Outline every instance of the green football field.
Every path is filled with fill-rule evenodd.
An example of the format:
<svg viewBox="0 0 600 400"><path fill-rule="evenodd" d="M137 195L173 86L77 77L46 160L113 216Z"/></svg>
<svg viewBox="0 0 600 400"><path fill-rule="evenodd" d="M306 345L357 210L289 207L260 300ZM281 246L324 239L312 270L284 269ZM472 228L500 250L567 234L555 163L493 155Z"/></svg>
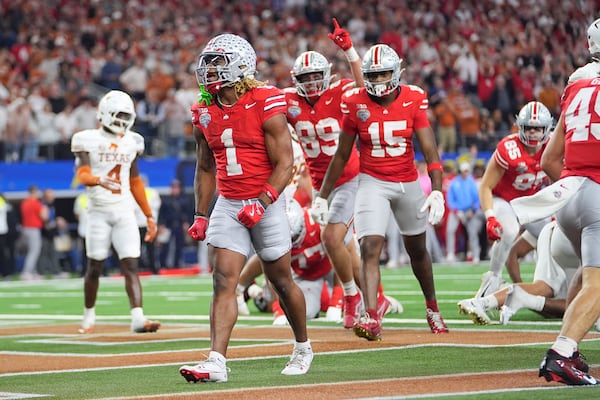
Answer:
<svg viewBox="0 0 600 400"><path fill-rule="evenodd" d="M300 394L302 389L321 384L348 382L377 385L378 380L439 376L457 376L464 381L464 391L452 394L412 395L399 392L375 397L350 395L336 398L374 398L397 399L419 398L476 399L585 399L600 398L600 390L593 388L574 388L547 383L538 377L537 387L522 389L479 390L469 382L470 374L489 372L489 379L494 380L494 372L534 375L545 352L560 329L560 320L543 318L535 313L524 310L515 315L508 326L499 325L496 317L490 326L475 326L468 317L457 314L456 302L474 295L486 265L435 265L434 270L439 307L453 336L482 336L494 332L540 334L541 341L509 344L452 344L431 342L424 316L424 301L416 279L408 266L392 270L382 269L382 278L386 294L397 298L405 308L402 314L385 316L383 344L388 332L412 333L420 329L427 340L407 346L403 345L373 349L367 341L354 337L337 324L316 320L308 321L309 333L336 327L350 341L362 342L364 349L317 352L311 371L300 379L284 379L278 374L287 357L261 356L229 359L228 365L233 371L227 384L187 384L176 371L182 362L143 362L123 367L101 367L103 359L117 355L145 355L184 354L191 351L209 352L207 336L199 338L194 328L207 329L212 280L211 276L143 276L144 308L147 317L160 320L165 331L171 329L179 333L171 339L153 340L152 335L134 343L112 339L130 336L128 302L122 277L102 277L96 308L97 326L110 325L122 326L121 334L95 335L84 338L75 331L83 310L82 278L46 280L37 282L8 281L0 282L0 359L2 363L0 378L0 399L44 397L62 399L155 398L185 398L191 393L206 393L206 398L235 389L291 386L302 399L319 398ZM58 370L46 367L35 370L36 361L32 361L34 372L24 372L10 361L26 355L47 359L51 356L70 358L97 357L99 367ZM272 315L260 313L250 302L251 315L239 319L235 330L271 327ZM592 332L580 346L595 374L599 373L595 365L600 358L599 336ZM235 338L229 348L280 345L281 339L266 338ZM533 278L533 264L522 264L522 276L526 282ZM65 326L74 332L58 333Z"/></svg>

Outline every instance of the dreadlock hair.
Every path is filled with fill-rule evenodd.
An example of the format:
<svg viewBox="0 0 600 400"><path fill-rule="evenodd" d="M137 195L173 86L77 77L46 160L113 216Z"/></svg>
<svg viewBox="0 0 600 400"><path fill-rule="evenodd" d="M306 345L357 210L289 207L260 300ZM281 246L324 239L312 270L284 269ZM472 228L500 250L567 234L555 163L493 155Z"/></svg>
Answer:
<svg viewBox="0 0 600 400"><path fill-rule="evenodd" d="M236 97L240 97L248 91L256 87L262 86L266 86L266 83L258 80L253 77L244 77L239 81L234 83L232 86L234 89Z"/></svg>

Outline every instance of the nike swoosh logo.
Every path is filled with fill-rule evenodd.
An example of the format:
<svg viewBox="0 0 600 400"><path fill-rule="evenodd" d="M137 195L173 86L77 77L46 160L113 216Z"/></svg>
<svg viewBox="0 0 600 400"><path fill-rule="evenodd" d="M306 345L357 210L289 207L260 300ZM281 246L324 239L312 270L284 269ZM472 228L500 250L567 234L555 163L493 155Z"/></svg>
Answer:
<svg viewBox="0 0 600 400"><path fill-rule="evenodd" d="M403 107L406 107L412 104L413 102L414 101L410 101L408 102L403 102Z"/></svg>
<svg viewBox="0 0 600 400"><path fill-rule="evenodd" d="M326 106L327 105L331 104L331 103L333 100L333 98L331 98L325 101Z"/></svg>
<svg viewBox="0 0 600 400"><path fill-rule="evenodd" d="M249 109L256 105L256 102L248 104L245 105L245 109Z"/></svg>

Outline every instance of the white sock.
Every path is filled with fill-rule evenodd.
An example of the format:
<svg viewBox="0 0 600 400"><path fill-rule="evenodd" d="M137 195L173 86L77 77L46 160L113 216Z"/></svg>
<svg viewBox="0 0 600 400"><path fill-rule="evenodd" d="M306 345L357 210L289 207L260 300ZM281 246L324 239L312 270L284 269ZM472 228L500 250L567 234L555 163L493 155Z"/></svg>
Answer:
<svg viewBox="0 0 600 400"><path fill-rule="evenodd" d="M239 284L238 283L236 290L236 294L239 295L243 295L244 291L245 291L245 287L243 285Z"/></svg>
<svg viewBox="0 0 600 400"><path fill-rule="evenodd" d="M142 326L145 321L145 318L144 313L142 307L135 307L131 309L131 311L132 323L137 326L137 325L141 324Z"/></svg>
<svg viewBox="0 0 600 400"><path fill-rule="evenodd" d="M357 294L358 293L355 281L353 280L348 282L342 283L342 286L344 293L345 296L353 296Z"/></svg>
<svg viewBox="0 0 600 400"><path fill-rule="evenodd" d="M86 329L91 327L91 326L95 324L96 315L95 314L95 307L87 308L84 307L84 313L83 317L82 328Z"/></svg>
<svg viewBox="0 0 600 400"><path fill-rule="evenodd" d="M542 311L545 303L545 297L537 295L533 295L523 290L518 293L520 297L523 301L523 305L527 308L531 310L538 311Z"/></svg>
<svg viewBox="0 0 600 400"><path fill-rule="evenodd" d="M310 340L308 340L304 342L295 342L294 349L311 349Z"/></svg>
<svg viewBox="0 0 600 400"><path fill-rule="evenodd" d="M485 296L482 300L484 308L485 312L486 311L499 308L498 307L498 301L496 297L492 294L492 295Z"/></svg>
<svg viewBox="0 0 600 400"><path fill-rule="evenodd" d="M555 342L551 348L559 354L564 357L569 358L573 356L573 353L577 350L578 346L576 341L565 336L558 336Z"/></svg>
<svg viewBox="0 0 600 400"><path fill-rule="evenodd" d="M545 304L546 297L537 295L532 295L531 301L531 305L530 309L536 311L540 312L542 311Z"/></svg>
<svg viewBox="0 0 600 400"><path fill-rule="evenodd" d="M214 351L210 351L209 356L209 358L216 360L216 361L224 366L226 365L226 358L221 353Z"/></svg>

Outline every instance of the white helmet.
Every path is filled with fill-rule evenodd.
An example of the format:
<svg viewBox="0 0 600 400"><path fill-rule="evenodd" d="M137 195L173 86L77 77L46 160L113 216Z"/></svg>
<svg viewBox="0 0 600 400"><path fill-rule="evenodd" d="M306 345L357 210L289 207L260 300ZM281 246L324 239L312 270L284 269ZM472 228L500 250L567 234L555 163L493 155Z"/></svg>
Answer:
<svg viewBox="0 0 600 400"><path fill-rule="evenodd" d="M133 101L127 93L117 90L111 90L102 97L98 105L97 114L97 118L103 127L115 134L124 133L130 129L133 125L136 117L135 109Z"/></svg>
<svg viewBox="0 0 600 400"><path fill-rule="evenodd" d="M306 232L306 227L305 223L304 210L301 206L296 200L292 199L287 206L287 215L290 227L290 233L292 241L292 246L298 246L304 239Z"/></svg>
<svg viewBox="0 0 600 400"><path fill-rule="evenodd" d="M588 49L591 55L600 55L600 18L594 21L588 28L587 32L588 44Z"/></svg>
<svg viewBox="0 0 600 400"><path fill-rule="evenodd" d="M331 79L331 65L323 55L315 51L307 51L298 56L290 73L297 90L298 94L304 97L313 97L322 95L329 87ZM303 81L298 77L314 73L321 73L321 79Z"/></svg>
<svg viewBox="0 0 600 400"><path fill-rule="evenodd" d="M523 144L533 147L537 147L542 145L548 140L549 134L553 124L553 119L550 112L542 103L535 101L531 101L524 106L516 116L516 123L519 129L519 138ZM537 132L533 133L527 128L532 127L541 127L543 128L542 132Z"/></svg>
<svg viewBox="0 0 600 400"><path fill-rule="evenodd" d="M395 90L400 85L400 77L403 70L401 67L402 60L392 48L383 44L378 44L371 47L364 56L362 62L361 69L365 83L366 91L373 96L380 97L388 94ZM369 75L372 73L386 72L384 71L392 71L392 76L390 80L383 82L369 80Z"/></svg>
<svg viewBox="0 0 600 400"><path fill-rule="evenodd" d="M256 53L248 41L238 35L232 34L221 34L211 39L202 52L199 57L196 72L196 76L199 84L203 85L209 93L216 94L222 87L231 85L242 80L243 78L248 77L253 78L256 70ZM216 80L212 79L216 73Z"/></svg>

